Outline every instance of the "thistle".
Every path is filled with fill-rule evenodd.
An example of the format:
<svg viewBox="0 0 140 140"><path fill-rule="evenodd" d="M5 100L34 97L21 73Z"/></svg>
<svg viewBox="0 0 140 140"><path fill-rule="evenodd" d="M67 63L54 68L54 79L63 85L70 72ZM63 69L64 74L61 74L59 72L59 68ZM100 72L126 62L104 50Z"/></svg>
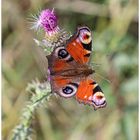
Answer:
<svg viewBox="0 0 140 140"><path fill-rule="evenodd" d="M40 14L37 23L38 21L38 25L44 29L46 33L50 35L50 37L53 33L54 34L59 31L58 22L57 18L54 12L54 10L53 10L45 9L47 10L43 10Z"/></svg>
<svg viewBox="0 0 140 140"><path fill-rule="evenodd" d="M33 24L32 25L31 29L40 30L38 29L43 29L44 33L45 31L44 37L41 41L37 39L34 39L34 40L37 44L39 46L43 48L46 53L47 51L47 54L50 54L53 50L54 48L65 44L68 39L69 39L70 35L71 34L69 34L64 30L59 28L58 24L58 20L56 15L53 8L53 10L51 10L47 9L42 11L37 15L39 16L33 16L34 20Z"/></svg>

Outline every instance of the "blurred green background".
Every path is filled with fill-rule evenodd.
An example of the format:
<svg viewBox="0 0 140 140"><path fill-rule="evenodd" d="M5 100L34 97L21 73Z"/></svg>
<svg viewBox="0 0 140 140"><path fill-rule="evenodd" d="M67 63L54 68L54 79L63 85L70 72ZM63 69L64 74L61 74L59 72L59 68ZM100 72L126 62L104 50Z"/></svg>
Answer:
<svg viewBox="0 0 140 140"><path fill-rule="evenodd" d="M54 8L59 19L59 26L64 29L73 33L78 25L85 25L89 26L93 33L93 49L92 62L99 64L99 66L95 66L96 72L104 77L103 78L95 73L95 79L100 85L105 95L108 104L106 108L95 111L94 112L93 107L81 105L73 98L69 99L57 98L53 97L48 104L47 108L39 108L36 112L32 126L35 131L33 139L40 140L138 140L138 1L136 0L66 0L3 0L2 5L2 88L2 139L5 140L9 137L11 131L19 121L23 109L29 99L29 94L25 91L27 84L36 78L40 79L44 79L44 75L43 71L47 69L47 65L45 65L44 60L47 61L42 50L38 49L32 38L39 36L35 32L29 29L28 17L32 14L37 14L39 9ZM105 79L109 79L109 83Z"/></svg>

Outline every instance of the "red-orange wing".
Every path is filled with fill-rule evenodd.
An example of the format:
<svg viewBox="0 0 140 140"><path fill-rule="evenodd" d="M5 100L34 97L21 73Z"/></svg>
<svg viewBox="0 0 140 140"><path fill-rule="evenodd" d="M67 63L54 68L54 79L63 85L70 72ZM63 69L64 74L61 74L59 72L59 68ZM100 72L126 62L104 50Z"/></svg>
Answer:
<svg viewBox="0 0 140 140"><path fill-rule="evenodd" d="M80 29L79 27L75 35L74 33L74 37L73 35L70 40L67 42L66 49L70 55L74 58L75 61L80 63L81 64L88 63L89 61L90 56L92 47L92 38L90 29L87 27L81 27Z"/></svg>
<svg viewBox="0 0 140 140"><path fill-rule="evenodd" d="M82 81L79 84L76 94L76 99L81 103L87 104L89 105L93 105L95 110L99 108L101 108L105 107L107 103L106 104L106 100L102 91L98 84L93 80L91 79L86 79Z"/></svg>

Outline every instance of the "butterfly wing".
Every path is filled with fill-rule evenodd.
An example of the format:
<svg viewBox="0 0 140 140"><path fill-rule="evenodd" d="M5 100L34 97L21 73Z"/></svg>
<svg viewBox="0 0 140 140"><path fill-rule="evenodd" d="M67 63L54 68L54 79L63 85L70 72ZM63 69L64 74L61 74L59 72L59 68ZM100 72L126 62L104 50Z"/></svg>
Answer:
<svg viewBox="0 0 140 140"><path fill-rule="evenodd" d="M82 27L78 28L77 32L73 35L69 41L67 42L66 49L71 56L73 57L75 61L81 64L84 64L89 62L89 60L92 48L92 38L90 29L87 27Z"/></svg>
<svg viewBox="0 0 140 140"><path fill-rule="evenodd" d="M107 103L106 104L106 100L104 96L103 92L99 86L94 80L90 79L89 80L88 78L80 82L78 87L77 89L76 96L77 102L78 100L81 104L82 103L94 106L95 111L96 109L105 107Z"/></svg>

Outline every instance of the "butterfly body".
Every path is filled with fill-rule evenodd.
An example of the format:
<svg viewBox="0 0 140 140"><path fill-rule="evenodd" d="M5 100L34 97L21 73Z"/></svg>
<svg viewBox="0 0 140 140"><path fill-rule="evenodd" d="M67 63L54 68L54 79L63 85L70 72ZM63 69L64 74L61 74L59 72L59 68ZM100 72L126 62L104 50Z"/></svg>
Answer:
<svg viewBox="0 0 140 140"><path fill-rule="evenodd" d="M60 75L63 76L67 78L72 77L70 78L75 77L81 77L81 78L85 77L85 79L88 75L89 76L95 72L93 69L89 68L89 66L87 65L82 65L76 64L78 65L74 66L71 64L71 68L70 69L66 69L58 71L54 72L56 71L50 73L52 77L53 75L58 76Z"/></svg>
<svg viewBox="0 0 140 140"><path fill-rule="evenodd" d="M89 63L92 45L91 32L89 28L87 27L80 27L82 28L78 28L78 30L67 42L64 46L60 46L55 48L51 55L47 56L48 60L48 65L50 72L50 79L51 83L52 91L58 94L63 97L68 98L74 96L75 96L78 101L85 104L92 105L94 106L94 109L101 108L105 106L106 106L106 101L103 93L101 89L97 83L93 80L92 75L95 71L91 69L88 63Z"/></svg>

